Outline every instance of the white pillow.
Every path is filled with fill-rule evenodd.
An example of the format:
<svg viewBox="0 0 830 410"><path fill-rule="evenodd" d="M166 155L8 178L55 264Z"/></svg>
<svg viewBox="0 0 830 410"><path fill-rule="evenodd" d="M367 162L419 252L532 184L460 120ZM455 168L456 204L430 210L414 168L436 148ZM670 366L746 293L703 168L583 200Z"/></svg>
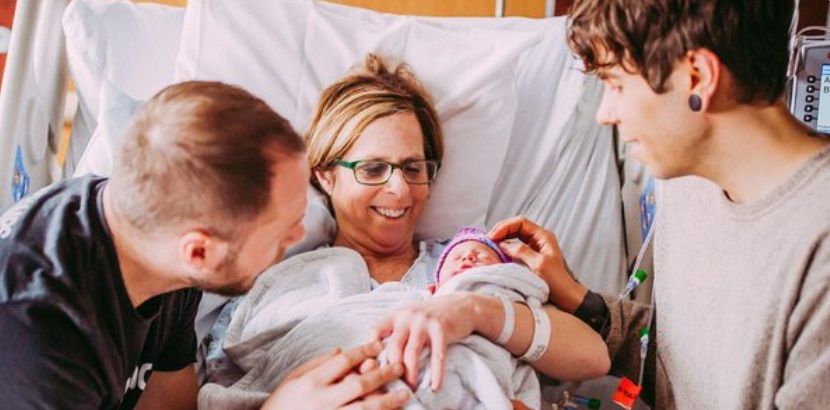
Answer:
<svg viewBox="0 0 830 410"><path fill-rule="evenodd" d="M602 95L602 85L595 77L584 75L581 62L572 55L565 41L567 22L565 17L549 19L524 19L514 18L492 19L462 19L430 18L425 21L444 27L463 26L543 33L542 40L521 55L517 65L516 90L518 97L518 108L510 143L488 210L486 225L491 226L502 219L518 215L528 217L556 234L569 263L584 284L595 290L610 293L618 292L625 282L624 270L626 265L619 172L616 165L611 128L597 124L594 117Z"/></svg>
<svg viewBox="0 0 830 410"><path fill-rule="evenodd" d="M145 100L170 83L173 77L176 57L178 53L184 13L182 8L153 4L138 4L123 0L75 0L68 5L63 17L63 26L66 36L68 60L80 96L97 98L101 81L107 80L128 96L140 100ZM99 106L94 98L89 101L92 114L97 115Z"/></svg>
<svg viewBox="0 0 830 410"><path fill-rule="evenodd" d="M102 176L110 176L112 168L114 156L121 141L121 137L133 115L143 102L130 96L123 92L109 80L105 79L98 84L99 94L100 113L96 119L97 126L93 133L88 145L80 159L74 172L75 176L90 174Z"/></svg>
<svg viewBox="0 0 830 410"><path fill-rule="evenodd" d="M210 79L239 84L260 96L290 120L300 133L307 127L314 106L323 88L347 72L349 68L362 62L366 52L375 52L392 60L406 62L431 93L444 129L446 150L442 168L416 232L418 239L443 239L451 236L460 225L483 224L494 183L499 174L513 124L516 106L513 84L515 61L518 55L540 39L536 33L468 29L448 30L407 17L387 15L366 10L348 9L349 13L341 13L342 6L298 0L285 0L273 2L194 0L188 4L183 41L176 72L177 79Z"/></svg>
<svg viewBox="0 0 830 410"><path fill-rule="evenodd" d="M119 93L137 100L145 100L172 81L185 9L153 4L137 4L124 0L76 0L69 3L65 11L62 22L65 36L70 74L75 84L79 102L73 125L70 150L65 169L67 174L71 174L97 125L97 118L103 106L98 97L112 93L101 88L104 80Z"/></svg>

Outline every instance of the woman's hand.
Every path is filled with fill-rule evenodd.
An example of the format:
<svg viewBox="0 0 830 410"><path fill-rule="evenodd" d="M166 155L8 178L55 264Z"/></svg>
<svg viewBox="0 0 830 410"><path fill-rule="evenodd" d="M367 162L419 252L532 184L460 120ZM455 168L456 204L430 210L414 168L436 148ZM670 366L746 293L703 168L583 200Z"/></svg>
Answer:
<svg viewBox="0 0 830 410"><path fill-rule="evenodd" d="M550 290L550 301L566 312L572 313L578 308L588 290L574 279L567 266L556 238L553 234L542 228L524 217L516 217L497 223L488 235L494 242L498 243L503 252L513 259L525 265L546 282ZM503 241L514 238L520 241Z"/></svg>
<svg viewBox="0 0 830 410"><path fill-rule="evenodd" d="M326 409L394 409L402 407L409 399L409 394L403 391L384 393L378 391L382 386L403 375L403 365L397 364L378 368L373 358L379 354L382 348L380 343L374 342L342 352L338 348L329 353L311 360L290 373L264 404L262 409L286 409L303 408Z"/></svg>
<svg viewBox="0 0 830 410"><path fill-rule="evenodd" d="M442 383L447 345L457 342L472 334L476 329L475 295L468 292L456 292L432 298L427 302L418 303L397 311L384 319L374 327L370 340L379 340L388 337L387 351L390 364L404 363L406 371L405 381L411 386L416 386L418 377L421 351L428 345L431 349L430 361L432 372L431 389L438 390Z"/></svg>

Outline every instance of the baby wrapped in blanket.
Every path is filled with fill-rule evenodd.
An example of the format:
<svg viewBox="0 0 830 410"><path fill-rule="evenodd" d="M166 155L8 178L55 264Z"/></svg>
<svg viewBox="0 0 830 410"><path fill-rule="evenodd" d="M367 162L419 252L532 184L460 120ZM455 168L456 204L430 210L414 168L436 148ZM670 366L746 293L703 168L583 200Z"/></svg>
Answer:
<svg viewBox="0 0 830 410"><path fill-rule="evenodd" d="M336 347L347 348L364 343L373 325L396 309L433 297L431 293L408 287L396 282L384 284L373 290L368 269L359 254L347 248L333 247L318 250L293 257L273 267L261 275L255 286L236 309L226 334L224 345L227 354L244 373L242 378L226 387L215 384L206 384L199 393L199 408L258 408L272 391L292 369ZM518 400L533 408L539 407L541 399L538 378L531 367L512 356L507 350L478 335L473 335L447 348L444 380L440 390L432 392L428 360L423 360L418 383L412 390L412 400L406 405L407 409L492 409L511 408L511 400ZM507 260L495 244L490 250L497 256L488 255L480 246L483 242L477 239L485 236L462 231L443 251L436 272L439 285L433 290L436 296L456 291L470 291L494 296L501 295L512 301L524 300L534 304L547 299L548 289L544 282L525 268L511 263L499 263ZM395 389L411 389L399 380L389 387Z"/></svg>

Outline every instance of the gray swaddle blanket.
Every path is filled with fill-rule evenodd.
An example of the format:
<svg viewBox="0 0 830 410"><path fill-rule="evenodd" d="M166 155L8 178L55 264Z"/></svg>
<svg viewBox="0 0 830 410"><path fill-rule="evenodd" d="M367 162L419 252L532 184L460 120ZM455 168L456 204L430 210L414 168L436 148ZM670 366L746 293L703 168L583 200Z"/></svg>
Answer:
<svg viewBox="0 0 830 410"><path fill-rule="evenodd" d="M199 391L199 408L239 409L258 408L292 369L336 347L347 348L364 343L372 326L395 309L434 297L427 292L407 287L396 282L384 284L373 291L367 267L359 254L347 248L333 247L297 255L271 268L263 273L235 311L225 337L224 347L228 355L244 373L243 377L228 387L208 383ZM432 392L428 359L423 359L418 383L406 408L450 409L488 409L511 408L510 400L519 400L531 407L538 407L540 402L539 382L534 370L514 357L503 348L478 335L473 335L447 348L444 382L439 392ZM456 291L470 291L491 295L501 294L512 300L545 301L548 291L546 284L526 269L514 264L501 264L470 269L439 286L436 296ZM396 381L387 387L395 389L410 389L404 382Z"/></svg>

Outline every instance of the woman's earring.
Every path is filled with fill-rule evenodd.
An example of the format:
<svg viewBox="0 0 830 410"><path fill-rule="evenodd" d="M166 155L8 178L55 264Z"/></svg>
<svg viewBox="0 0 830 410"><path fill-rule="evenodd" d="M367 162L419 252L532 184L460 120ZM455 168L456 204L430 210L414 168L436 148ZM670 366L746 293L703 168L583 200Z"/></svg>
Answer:
<svg viewBox="0 0 830 410"><path fill-rule="evenodd" d="M691 94L689 98L688 102L690 109L694 112L698 112L701 110L702 106L702 101L700 96L696 94Z"/></svg>

